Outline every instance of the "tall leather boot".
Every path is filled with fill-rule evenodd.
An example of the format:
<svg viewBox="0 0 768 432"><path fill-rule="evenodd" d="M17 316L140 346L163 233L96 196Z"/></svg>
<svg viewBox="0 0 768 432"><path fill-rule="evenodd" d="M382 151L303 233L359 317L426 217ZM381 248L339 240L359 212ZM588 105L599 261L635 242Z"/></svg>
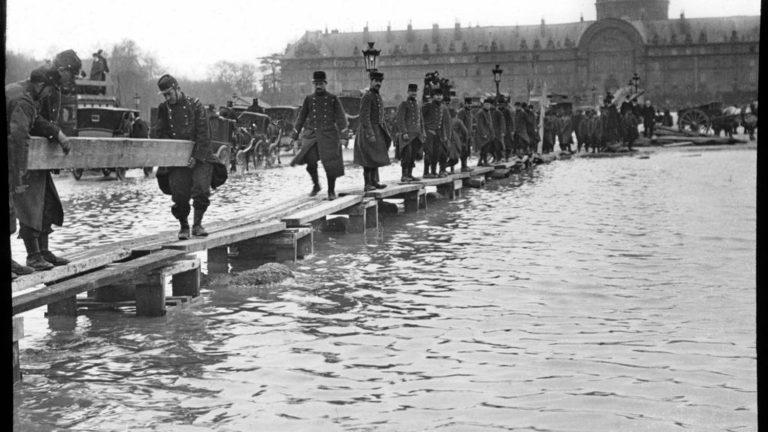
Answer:
<svg viewBox="0 0 768 432"><path fill-rule="evenodd" d="M308 164L306 169L310 176L313 183L313 187L311 191L309 196L312 197L317 195L321 189L319 182L318 171L317 164Z"/></svg>
<svg viewBox="0 0 768 432"><path fill-rule="evenodd" d="M411 182L412 181L417 181L422 180L419 178L414 176L413 174L413 170L415 167L416 166L412 163L410 167L407 170L407 174Z"/></svg>
<svg viewBox="0 0 768 432"><path fill-rule="evenodd" d="M425 160L423 164L423 178L429 178L429 163Z"/></svg>
<svg viewBox="0 0 768 432"><path fill-rule="evenodd" d="M180 223L180 230L178 234L178 239L181 240L188 240L190 237L190 227L188 223L187 217L182 217L184 218L178 218L178 219Z"/></svg>
<svg viewBox="0 0 768 432"><path fill-rule="evenodd" d="M40 250L37 238L25 238L23 240L27 251L26 266L30 267L36 271L41 271L53 269L53 264L45 260L40 252Z"/></svg>
<svg viewBox="0 0 768 432"><path fill-rule="evenodd" d="M364 192L372 191L376 189L376 188L372 183L372 173L370 168L365 167L363 168L364 184Z"/></svg>
<svg viewBox="0 0 768 432"><path fill-rule="evenodd" d="M49 233L41 233L38 239L38 244L40 249L40 253L43 258L44 259L55 266L60 266L68 264L70 261L66 259L57 256L50 252L49 247Z"/></svg>
<svg viewBox="0 0 768 432"><path fill-rule="evenodd" d="M335 191L335 186L336 178L331 176L327 175L328 193L328 200L331 201L337 198Z"/></svg>
<svg viewBox="0 0 768 432"><path fill-rule="evenodd" d="M409 169L404 166L401 166L401 182L403 183L411 181L411 180L408 173Z"/></svg>
<svg viewBox="0 0 768 432"><path fill-rule="evenodd" d="M207 231L203 228L202 223L203 216L206 210L202 209L195 208L194 211L192 231L192 235L202 237L208 236Z"/></svg>
<svg viewBox="0 0 768 432"><path fill-rule="evenodd" d="M372 168L372 179L371 183L375 188L380 189L386 188L385 184L380 183L379 173L378 172L378 168Z"/></svg>

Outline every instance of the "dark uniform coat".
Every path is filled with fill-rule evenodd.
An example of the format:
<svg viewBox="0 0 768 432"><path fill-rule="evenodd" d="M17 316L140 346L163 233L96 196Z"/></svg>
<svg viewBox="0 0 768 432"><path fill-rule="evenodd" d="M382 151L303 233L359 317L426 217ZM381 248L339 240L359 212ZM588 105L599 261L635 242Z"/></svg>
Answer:
<svg viewBox="0 0 768 432"><path fill-rule="evenodd" d="M457 113L457 117L464 125L467 132L467 140L463 144L465 147L465 152L470 151L472 146L471 142L473 139L473 135L474 119L470 109L465 106L460 109Z"/></svg>
<svg viewBox="0 0 768 432"><path fill-rule="evenodd" d="M491 111L486 111L484 108L478 111L476 119L475 142L477 143L478 149L482 149L486 144L494 139L495 135Z"/></svg>
<svg viewBox="0 0 768 432"><path fill-rule="evenodd" d="M462 155L462 149L469 139L469 133L464 124L457 116L451 120L451 137L448 148L448 155L449 164L452 165L459 161Z"/></svg>
<svg viewBox="0 0 768 432"><path fill-rule="evenodd" d="M518 141L519 149L523 151L527 151L531 142L531 139L528 133L526 114L525 109L518 109L515 113L515 118L514 127L515 135Z"/></svg>
<svg viewBox="0 0 768 432"><path fill-rule="evenodd" d="M306 163L305 158L307 153L316 146L327 175L334 177L344 176L344 168L340 138L340 132L347 127L347 119L340 101L337 96L327 92L321 94L313 93L306 97L299 112L295 125L295 130L301 134L302 140L302 148L292 161L290 165L301 165Z"/></svg>
<svg viewBox="0 0 768 432"><path fill-rule="evenodd" d="M431 134L438 137L443 149L432 149L425 145L425 152L433 156L447 152L447 144L450 138L451 132L451 119L449 110L443 103L433 100L422 105L422 111L424 122L424 127L426 134ZM425 136L426 143L431 141Z"/></svg>
<svg viewBox="0 0 768 432"><path fill-rule="evenodd" d="M30 170L25 173L24 183L28 186L23 193L14 195L14 203L17 217L20 223L38 231L43 231L44 212L51 223L58 226L62 226L64 216L61 202L49 170ZM48 85L42 90L39 105L38 115L35 120L30 134L34 136L42 136L51 140L55 139L61 129L55 124L58 120L61 104L61 89L52 85ZM6 86L6 101L17 97L24 92L24 81Z"/></svg>
<svg viewBox="0 0 768 432"><path fill-rule="evenodd" d="M27 165L28 143L27 141L30 137L30 131L37 116L37 105L28 90L28 82L23 82L6 85L6 99L7 141L9 196L9 213L10 233L14 233L16 229L16 216L13 199L14 189L24 183L23 178Z"/></svg>
<svg viewBox="0 0 768 432"><path fill-rule="evenodd" d="M139 118L134 121L131 132L130 136L133 138L149 138L149 127L147 123L143 119Z"/></svg>
<svg viewBox="0 0 768 432"><path fill-rule="evenodd" d="M615 105L609 103L609 105L601 108L601 114L603 130L602 139L602 145L613 144L622 141L622 120Z"/></svg>
<svg viewBox="0 0 768 432"><path fill-rule="evenodd" d="M571 117L567 115L563 115L562 117L558 118L557 123L557 132L560 146L566 148L570 148L572 141L573 126L572 122Z"/></svg>
<svg viewBox="0 0 768 432"><path fill-rule="evenodd" d="M425 138L424 121L422 111L416 99L407 99L400 103L398 108L396 118L396 131L400 135L398 141L399 151L402 155L403 149L411 145L417 146L415 158L416 160L420 159L421 148L424 142ZM408 140L402 140L402 134L408 134Z"/></svg>
<svg viewBox="0 0 768 432"><path fill-rule="evenodd" d="M390 165L388 150L391 143L391 137L386 125L382 97L376 90L369 90L363 96L360 103L359 126L354 147L354 163L364 167L373 168Z"/></svg>

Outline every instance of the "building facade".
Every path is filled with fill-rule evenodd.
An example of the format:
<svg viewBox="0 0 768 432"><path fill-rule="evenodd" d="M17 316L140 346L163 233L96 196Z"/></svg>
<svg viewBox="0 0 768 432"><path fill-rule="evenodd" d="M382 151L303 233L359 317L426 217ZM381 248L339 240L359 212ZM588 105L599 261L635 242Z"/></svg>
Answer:
<svg viewBox="0 0 768 432"><path fill-rule="evenodd" d="M690 19L681 14L678 18L668 19L668 0L596 0L597 20L558 24L519 25L500 27L463 27L458 23L452 28L413 29L410 25L404 30L369 31L344 33L323 31L308 32L296 42L288 46L282 59L280 103L299 103L312 89L310 78L313 70L325 70L328 74L330 91L338 92L367 87L368 81L361 51L372 41L381 52L377 68L386 74L382 94L391 105L404 99L408 82L423 84L424 73L438 70L441 76L451 78L458 97L473 97L496 92L491 71L497 63L503 70L500 90L520 101L546 87L549 92L567 95L577 104L593 104L605 94L625 85L636 72L641 78L640 86L655 104L673 109L715 101L741 105L757 98L758 78L760 16L742 16Z"/></svg>

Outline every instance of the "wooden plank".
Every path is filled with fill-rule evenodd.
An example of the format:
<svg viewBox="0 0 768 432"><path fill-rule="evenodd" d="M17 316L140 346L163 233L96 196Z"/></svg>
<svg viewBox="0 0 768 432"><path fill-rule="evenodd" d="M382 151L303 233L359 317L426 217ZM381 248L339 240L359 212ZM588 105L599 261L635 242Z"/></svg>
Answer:
<svg viewBox="0 0 768 432"><path fill-rule="evenodd" d="M476 167L472 169L474 170L470 173L471 177L474 177L488 174L494 171L496 169L493 167L488 166L486 167Z"/></svg>
<svg viewBox="0 0 768 432"><path fill-rule="evenodd" d="M384 189L379 189L371 191L365 193L365 197L370 197L378 199L390 198L394 198L400 195L423 189L424 186L420 183L414 182L413 183L394 185L390 185Z"/></svg>
<svg viewBox="0 0 768 432"><path fill-rule="evenodd" d="M448 183L449 183L454 179L450 176L440 178L422 179L417 182L413 182L415 183L419 183L425 186L437 186L442 185Z"/></svg>
<svg viewBox="0 0 768 432"><path fill-rule="evenodd" d="M118 247L112 250L100 248L99 254L82 259L75 260L64 266L59 266L47 271L37 272L19 277L12 282L12 292L16 292L45 283L52 283L68 277L72 277L84 272L105 266L119 260L127 258L131 256L131 250L126 248Z"/></svg>
<svg viewBox="0 0 768 432"><path fill-rule="evenodd" d="M225 246L245 240L281 231L285 229L285 223L278 221L271 221L263 223L241 227L234 228L211 233L206 237L194 237L189 240L178 241L163 245L163 249L170 249L184 251L188 253L201 251Z"/></svg>
<svg viewBox="0 0 768 432"><path fill-rule="evenodd" d="M13 316L12 319L12 342L16 342L24 337L24 332L23 317L19 316Z"/></svg>
<svg viewBox="0 0 768 432"><path fill-rule="evenodd" d="M62 282L12 296L12 315L16 315L56 301L60 300L122 280L131 279L145 274L152 270L159 268L185 255L184 251L164 250L153 254L123 263L114 264L89 274Z"/></svg>
<svg viewBox="0 0 768 432"><path fill-rule="evenodd" d="M287 216L282 219L288 227L294 227L306 224L325 217L325 216L337 213L345 209L361 202L363 198L361 195L347 195L338 198L332 201L325 201L320 204L299 212Z"/></svg>
<svg viewBox="0 0 768 432"><path fill-rule="evenodd" d="M48 169L65 169L80 168L87 169L112 167L135 168L154 166L186 166L192 153L194 142L186 140L179 140L124 138L78 137L70 137L71 150L68 156L64 154L59 144L40 137L34 137L29 140L28 161L27 167L31 170Z"/></svg>

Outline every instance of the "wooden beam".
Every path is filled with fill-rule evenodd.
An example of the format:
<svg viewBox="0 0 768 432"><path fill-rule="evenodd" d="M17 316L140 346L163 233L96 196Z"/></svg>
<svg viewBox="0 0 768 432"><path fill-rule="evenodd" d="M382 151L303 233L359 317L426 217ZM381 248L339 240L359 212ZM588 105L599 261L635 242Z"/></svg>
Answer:
<svg viewBox="0 0 768 432"><path fill-rule="evenodd" d="M331 201L325 201L320 204L299 212L284 217L283 220L288 227L297 227L325 217L332 214L340 212L363 201L362 195L347 195Z"/></svg>
<svg viewBox="0 0 768 432"><path fill-rule="evenodd" d="M258 224L230 229L209 234L207 237L194 237L189 240L185 240L163 245L163 249L171 249L183 251L189 253L226 246L245 240L281 231L285 229L285 223L278 221L271 221Z"/></svg>
<svg viewBox="0 0 768 432"><path fill-rule="evenodd" d="M86 169L115 167L130 168L136 168L156 166L186 166L191 156L194 145L192 141L182 140L122 138L70 137L71 150L68 156L64 154L59 144L40 137L34 137L29 140L28 161L27 168L31 170L50 169L68 169L79 168Z"/></svg>
<svg viewBox="0 0 768 432"><path fill-rule="evenodd" d="M416 191L425 187L420 183L407 183L409 184L389 185L384 189L379 189L365 193L365 197L370 197L378 199L391 198L395 198L401 195Z"/></svg>
<svg viewBox="0 0 768 432"><path fill-rule="evenodd" d="M62 282L37 289L31 290L12 296L12 315L16 315L56 301L60 300L122 280L131 279L163 266L185 255L184 251L164 250L153 254L123 263L115 264L88 274Z"/></svg>

